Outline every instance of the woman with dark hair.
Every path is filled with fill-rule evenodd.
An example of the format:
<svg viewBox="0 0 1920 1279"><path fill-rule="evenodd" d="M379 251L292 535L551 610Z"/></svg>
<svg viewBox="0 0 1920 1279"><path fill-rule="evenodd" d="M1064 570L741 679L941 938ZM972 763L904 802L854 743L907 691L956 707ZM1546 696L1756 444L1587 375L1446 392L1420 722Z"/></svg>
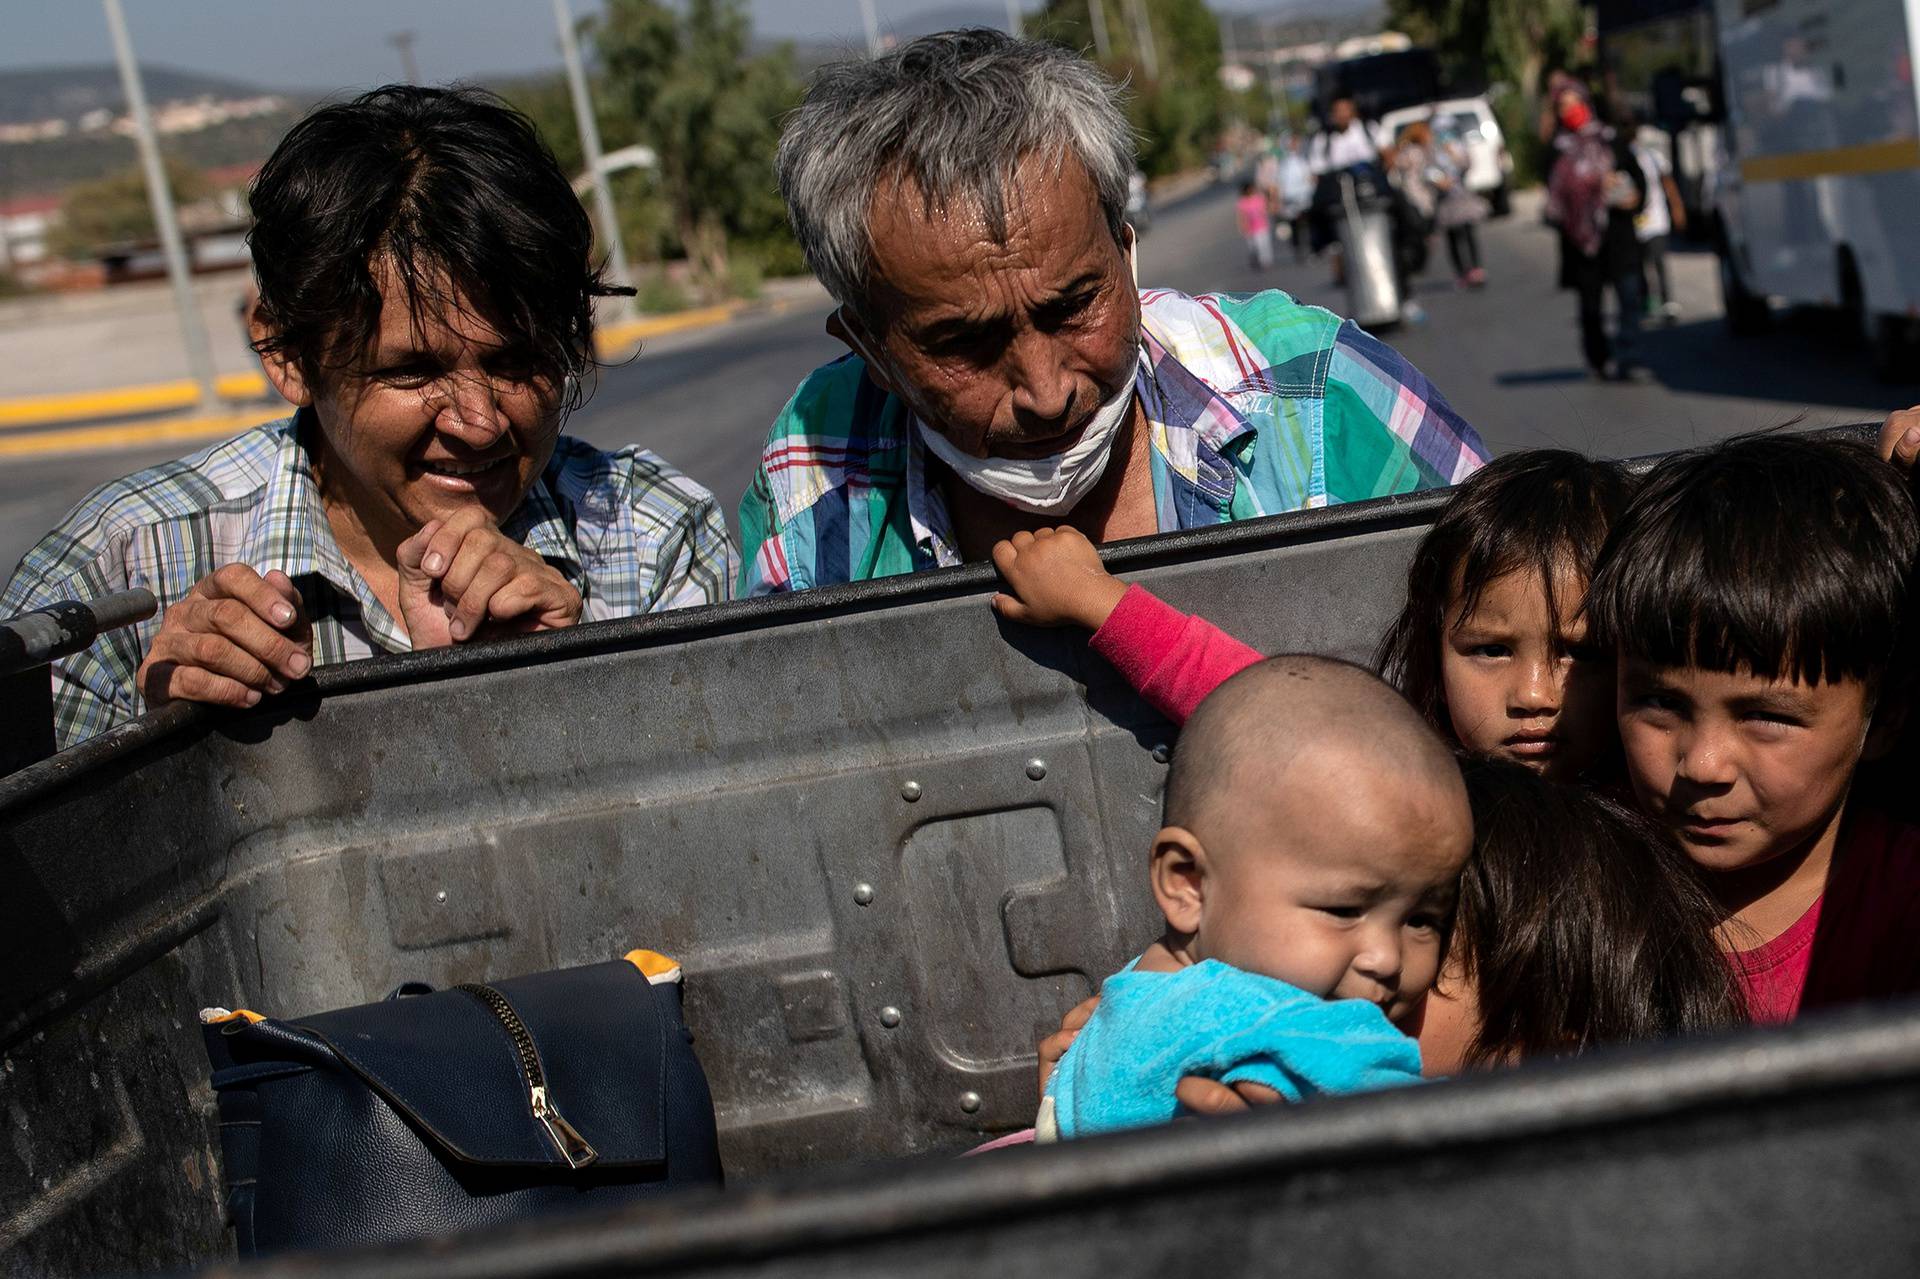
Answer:
<svg viewBox="0 0 1920 1279"><path fill-rule="evenodd" d="M62 748L173 699L249 707L321 664L721 600L732 573L732 549L711 495L650 453L631 447L608 453L559 434L594 368L593 303L616 293L592 259L592 229L564 175L528 120L485 92L393 86L314 111L287 134L253 183L250 244L259 294L250 327L270 382L298 411L180 461L149 469L95 491L27 555L0 602L5 614L142 584L159 596L164 615L53 665L57 739Z"/></svg>
<svg viewBox="0 0 1920 1279"><path fill-rule="evenodd" d="M1578 294L1583 353L1593 375L1610 380L1626 379L1641 317L1641 252L1634 221L1648 200L1648 182L1626 139L1599 117L1588 95L1570 82L1560 88L1556 108L1561 131L1554 139L1555 156L1550 169L1546 215L1562 236L1561 287L1572 287ZM1618 313L1617 335L1610 342L1603 318L1603 293L1610 285L1615 293Z"/></svg>

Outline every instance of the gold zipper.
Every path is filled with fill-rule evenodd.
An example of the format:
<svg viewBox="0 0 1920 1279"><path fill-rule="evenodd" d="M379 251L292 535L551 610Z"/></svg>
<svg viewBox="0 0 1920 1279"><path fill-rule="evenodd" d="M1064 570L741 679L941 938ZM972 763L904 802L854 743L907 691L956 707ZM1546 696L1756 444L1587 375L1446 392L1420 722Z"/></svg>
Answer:
<svg viewBox="0 0 1920 1279"><path fill-rule="evenodd" d="M495 988L486 984L472 983L457 987L480 1000L508 1032L520 1059L524 1079L528 1089L532 1115L543 1127L549 1138L574 1170L586 1167L598 1159L597 1151L561 1114L549 1096L541 1063L531 1033L505 996Z"/></svg>

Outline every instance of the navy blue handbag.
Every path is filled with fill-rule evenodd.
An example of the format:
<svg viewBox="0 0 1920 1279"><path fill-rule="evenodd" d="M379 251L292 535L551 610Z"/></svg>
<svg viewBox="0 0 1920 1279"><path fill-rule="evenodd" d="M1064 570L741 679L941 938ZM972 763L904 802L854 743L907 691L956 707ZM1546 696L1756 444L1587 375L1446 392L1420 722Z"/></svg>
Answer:
<svg viewBox="0 0 1920 1279"><path fill-rule="evenodd" d="M218 1107L229 1210L241 1255L391 1242L577 1207L614 1205L689 1186L718 1186L721 1177L712 1100L681 1015L677 967L653 953L636 951L625 960L441 990L410 982L378 1003L284 1021L213 1008L201 1015Z"/></svg>

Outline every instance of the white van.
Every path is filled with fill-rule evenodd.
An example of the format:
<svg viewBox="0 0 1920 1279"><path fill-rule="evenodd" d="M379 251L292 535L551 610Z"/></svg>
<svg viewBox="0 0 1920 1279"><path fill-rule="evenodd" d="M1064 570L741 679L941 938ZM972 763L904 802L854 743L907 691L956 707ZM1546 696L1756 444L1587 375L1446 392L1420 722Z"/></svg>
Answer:
<svg viewBox="0 0 1920 1279"><path fill-rule="evenodd" d="M1397 139L1401 131L1413 123L1430 119L1436 139L1453 139L1463 145L1470 160L1465 182L1471 190L1487 198L1497 216L1505 216L1510 210L1510 182L1513 164L1502 130L1488 101L1483 97L1450 99L1388 112L1382 116L1380 124L1388 139Z"/></svg>
<svg viewBox="0 0 1920 1279"><path fill-rule="evenodd" d="M1715 0L1716 32L1724 78L1726 164L1721 167L1714 198L1727 320L1735 334L1765 327L1772 302L1838 307L1871 348L1877 372L1892 379L1920 375L1916 319L1920 314L1920 101L1914 79L1914 35L1920 27L1920 0Z"/></svg>

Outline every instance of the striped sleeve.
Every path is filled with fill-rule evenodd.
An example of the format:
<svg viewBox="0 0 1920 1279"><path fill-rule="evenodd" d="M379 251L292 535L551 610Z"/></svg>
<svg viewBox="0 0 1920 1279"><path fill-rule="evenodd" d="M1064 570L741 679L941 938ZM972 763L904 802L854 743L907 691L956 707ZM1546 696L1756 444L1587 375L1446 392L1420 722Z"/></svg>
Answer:
<svg viewBox="0 0 1920 1279"><path fill-rule="evenodd" d="M65 749L139 715L143 708L135 689L135 675L145 651L136 628L129 627L102 635L89 647L50 664L56 749ZM6 590L0 616L14 616L69 599L93 599L128 587L123 541L117 539L91 546L75 538L71 525L89 514L83 507L30 552Z"/></svg>
<svg viewBox="0 0 1920 1279"><path fill-rule="evenodd" d="M1334 503L1457 484L1487 462L1488 451L1475 430L1458 415L1425 375L1388 346L1349 321L1343 323L1334 343L1325 388L1324 448L1327 496Z"/></svg>
<svg viewBox="0 0 1920 1279"><path fill-rule="evenodd" d="M738 513L741 532L740 572L735 591L736 599L778 593L795 589L784 546L785 532L770 490L768 477L763 464L756 472L754 479L743 498Z"/></svg>

